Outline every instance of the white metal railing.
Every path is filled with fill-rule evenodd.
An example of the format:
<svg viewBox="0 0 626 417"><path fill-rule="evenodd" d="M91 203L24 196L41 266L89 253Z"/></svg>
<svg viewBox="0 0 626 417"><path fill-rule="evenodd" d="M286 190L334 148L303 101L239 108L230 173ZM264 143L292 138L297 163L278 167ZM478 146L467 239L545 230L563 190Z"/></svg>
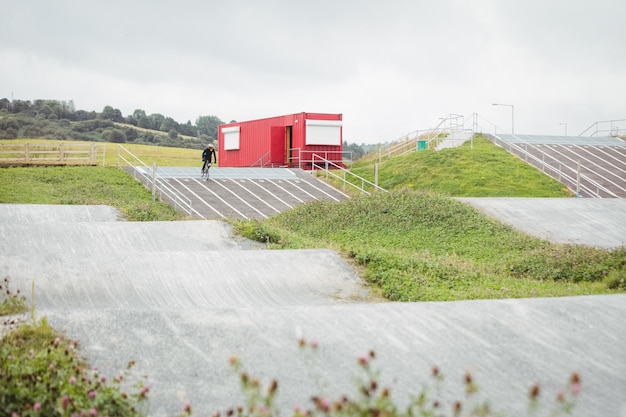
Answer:
<svg viewBox="0 0 626 417"><path fill-rule="evenodd" d="M271 154L271 151L268 151L252 164L251 165L250 167L258 167L256 166L263 168L272 163L270 158Z"/></svg>
<svg viewBox="0 0 626 417"><path fill-rule="evenodd" d="M619 136L622 130L617 123L621 122L623 127L626 123L626 119L619 119L615 120L597 121L590 126L579 134L578 136L583 136L587 135L593 137L599 134L604 133L604 134L608 133L609 136Z"/></svg>
<svg viewBox="0 0 626 417"><path fill-rule="evenodd" d="M309 169L314 165L316 157L320 157L331 162L336 166L347 167L351 168L353 163L353 151L315 151L303 150L300 148L293 148L289 150L291 155L289 163L293 166L296 166L302 169Z"/></svg>
<svg viewBox="0 0 626 417"><path fill-rule="evenodd" d="M160 200L163 200L164 197L170 201L175 207L179 208L191 216L192 212L192 204L191 199L181 194L174 188L169 186L166 180L158 174L155 162L151 168L147 165L126 148L122 145L118 145L118 158L117 167L122 168L125 166L132 170L133 177L143 183L152 192L153 202L158 194Z"/></svg>
<svg viewBox="0 0 626 417"><path fill-rule="evenodd" d="M374 191L388 192L385 189L357 175L332 161L325 158L320 155L312 154L312 160L311 171L314 172L317 170L324 171L327 180L330 176L331 177L343 183L343 191L346 192L346 186L352 187L363 193L372 194L366 190L366 186ZM360 187L347 179L348 177L357 182L360 182ZM341 175L337 174L338 171Z"/></svg>
<svg viewBox="0 0 626 417"><path fill-rule="evenodd" d="M402 155L418 150L436 148L439 143L452 133L458 131L465 131L465 117L461 115L450 113L446 117L440 118L436 127L431 129L418 130L411 132L396 140L386 145L379 148L377 156L379 163L383 160Z"/></svg>
<svg viewBox="0 0 626 417"><path fill-rule="evenodd" d="M577 170L565 164L553 157L540 150L542 158L539 158L517 144L507 142L499 139L495 136L489 135L485 136L491 138L495 144L502 147L511 153L516 153L518 156L523 157L526 162L561 182L565 183L564 180L568 181L572 185L568 188L579 197L581 190L596 198L601 198L600 191L612 197L619 197L614 193L587 176L583 174L579 174ZM546 163L546 156L558 164L558 168ZM564 169L568 170L572 175L565 172ZM594 186L590 188L587 184ZM575 186L577 189L570 188ZM584 179L584 182L579 181Z"/></svg>
<svg viewBox="0 0 626 417"><path fill-rule="evenodd" d="M16 163L34 165L97 165L101 156L103 166L104 164L105 150L105 145L98 145L94 142L82 144L83 143L55 143L52 142L32 144L30 143L0 144L0 163Z"/></svg>

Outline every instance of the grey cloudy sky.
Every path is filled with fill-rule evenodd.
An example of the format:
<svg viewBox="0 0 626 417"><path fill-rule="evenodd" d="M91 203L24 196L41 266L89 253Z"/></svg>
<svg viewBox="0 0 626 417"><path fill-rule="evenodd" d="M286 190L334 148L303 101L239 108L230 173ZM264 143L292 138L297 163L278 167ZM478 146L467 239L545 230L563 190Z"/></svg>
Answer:
<svg viewBox="0 0 626 417"><path fill-rule="evenodd" d="M596 121L626 118L626 2L622 0L315 0L184 0L172 1L150 0L0 0L0 98L73 100L77 109L101 111L108 104L128 115L136 109L167 115L182 123L202 115L214 115L227 122L248 120L301 112L343 113L345 141L371 143L395 140L412 131L432 128L449 113L463 115L469 128L475 112L484 131L511 131L511 107L491 105L497 103L514 105L515 134L563 134L577 135Z"/></svg>

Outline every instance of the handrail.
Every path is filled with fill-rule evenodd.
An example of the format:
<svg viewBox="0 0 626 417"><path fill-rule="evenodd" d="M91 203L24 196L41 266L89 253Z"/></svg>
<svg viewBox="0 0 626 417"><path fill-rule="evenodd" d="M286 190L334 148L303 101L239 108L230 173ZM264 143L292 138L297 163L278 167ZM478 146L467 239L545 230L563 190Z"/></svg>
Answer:
<svg viewBox="0 0 626 417"><path fill-rule="evenodd" d="M464 130L464 116L452 113L450 113L445 117L440 119L439 123L432 129L417 130L409 133L386 145L379 148L377 157L380 163L384 158L389 159L393 157L400 156L418 150L420 141L426 140L428 148L436 147L441 140L452 132L459 130ZM462 120L461 124L458 120Z"/></svg>
<svg viewBox="0 0 626 417"><path fill-rule="evenodd" d="M266 163L262 162L265 161L263 160L270 156L271 152L272 151L267 151L266 153L262 155L259 159L252 164L251 163L250 167L254 167L258 165L258 166L262 168L266 166ZM270 162L272 161L268 161L268 163Z"/></svg>
<svg viewBox="0 0 626 417"><path fill-rule="evenodd" d="M595 131L589 135L592 137L599 133L604 133L609 132L611 136L619 136L620 130L618 126L612 126L616 122L626 122L626 119L613 119L615 120L596 121L590 126L579 134L578 136L583 136L589 131L595 127ZM610 123L610 129L598 130L599 124L604 124L606 123Z"/></svg>
<svg viewBox="0 0 626 417"><path fill-rule="evenodd" d="M347 165L351 168L353 163L353 151L328 151L330 150L322 151L317 151L303 150L300 148L290 148L290 154L293 154L297 152L297 156L291 156L289 163L302 169L306 169L310 167L314 164L314 155L324 154L323 158L328 160L339 166L338 161L342 164ZM332 156L338 156L336 157L331 157Z"/></svg>
<svg viewBox="0 0 626 417"><path fill-rule="evenodd" d="M178 207L190 215L192 214L192 204L191 199L179 193L167 183L163 177L158 174L157 170L147 165L126 148L122 145L118 145L118 160L117 164L118 168L122 168L120 161L124 161L133 171L133 178L140 180L147 188L153 190L153 199L157 192L161 201L164 196L172 201L174 207ZM122 150L128 154L132 160L132 162L127 159L121 152ZM138 174L141 178L136 178Z"/></svg>
<svg viewBox="0 0 626 417"><path fill-rule="evenodd" d="M495 136L488 135L486 137L493 137L494 143L498 144L497 141L498 141L509 146L508 151L512 153L512 149L517 150L524 158L527 163L529 158L543 168L544 172L546 168L556 175L552 176L562 182L561 179L564 178L573 184L577 184L577 179L568 175L562 170L563 164L557 159L540 150L544 160L538 158L520 146L516 144L503 141ZM580 178L585 180L588 183L596 187L595 191L581 182L580 187L592 196L596 198L600 198L600 191L608 194L613 197L619 197L614 193L587 176L583 174L580 174ZM559 164L560 168L558 169L550 165L545 163L545 157L547 156ZM566 165L565 166L568 170L576 173L576 170ZM569 187L568 187L573 192L577 192ZM506 148L503 145L498 145Z"/></svg>
<svg viewBox="0 0 626 417"><path fill-rule="evenodd" d="M331 161L326 159L319 155L313 153L312 158L312 173L317 168L322 171L324 171L326 175L327 180L329 176L343 182L344 193L346 185L353 187L363 193L372 194L364 189L366 184L376 191L388 192L387 190L359 176L337 164ZM346 179L347 174L361 181L361 188ZM334 171L338 171L343 173L343 177L330 170L332 167ZM315 160L319 160L324 165L318 165Z"/></svg>

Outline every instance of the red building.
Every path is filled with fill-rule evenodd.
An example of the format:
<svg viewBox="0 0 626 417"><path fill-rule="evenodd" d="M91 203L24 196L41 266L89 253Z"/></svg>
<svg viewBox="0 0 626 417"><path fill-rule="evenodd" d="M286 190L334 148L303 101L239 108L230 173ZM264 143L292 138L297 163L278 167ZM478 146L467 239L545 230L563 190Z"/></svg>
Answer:
<svg viewBox="0 0 626 417"><path fill-rule="evenodd" d="M341 166L342 160L342 114L298 113L289 115L268 118L220 125L218 129L218 151L220 167L270 167L287 166L291 167L310 168L313 160L318 164L322 163L321 157Z"/></svg>

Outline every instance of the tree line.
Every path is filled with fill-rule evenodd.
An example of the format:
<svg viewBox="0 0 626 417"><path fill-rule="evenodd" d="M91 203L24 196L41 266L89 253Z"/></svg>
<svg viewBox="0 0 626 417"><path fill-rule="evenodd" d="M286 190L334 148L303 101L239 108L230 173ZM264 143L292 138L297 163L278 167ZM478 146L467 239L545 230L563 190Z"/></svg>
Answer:
<svg viewBox="0 0 626 417"><path fill-rule="evenodd" d="M147 114L143 109L136 109L131 115L123 116L120 110L109 105L105 106L101 112L80 110L76 109L73 101L45 100L9 100L3 97L0 101L0 139L29 138L41 138L65 140L105 141L119 143L141 143L175 147L202 148L207 142L216 140L218 125L225 123L218 117L213 115L199 116L193 125L190 121L180 123L172 118L159 113Z"/></svg>
<svg viewBox="0 0 626 417"><path fill-rule="evenodd" d="M3 97L0 101L0 139L31 138L44 138L58 140L78 140L104 142L150 144L164 146L200 149L217 139L219 125L225 123L219 117L212 115L199 116L194 122L179 123L171 117L158 113L147 114L143 109L135 109L131 115L123 116L119 109L106 105L101 112L80 110L76 110L73 100L66 101L41 99L33 100L9 100ZM343 147L344 151L352 151L354 160L360 158L366 151L367 145L348 144L344 140Z"/></svg>

